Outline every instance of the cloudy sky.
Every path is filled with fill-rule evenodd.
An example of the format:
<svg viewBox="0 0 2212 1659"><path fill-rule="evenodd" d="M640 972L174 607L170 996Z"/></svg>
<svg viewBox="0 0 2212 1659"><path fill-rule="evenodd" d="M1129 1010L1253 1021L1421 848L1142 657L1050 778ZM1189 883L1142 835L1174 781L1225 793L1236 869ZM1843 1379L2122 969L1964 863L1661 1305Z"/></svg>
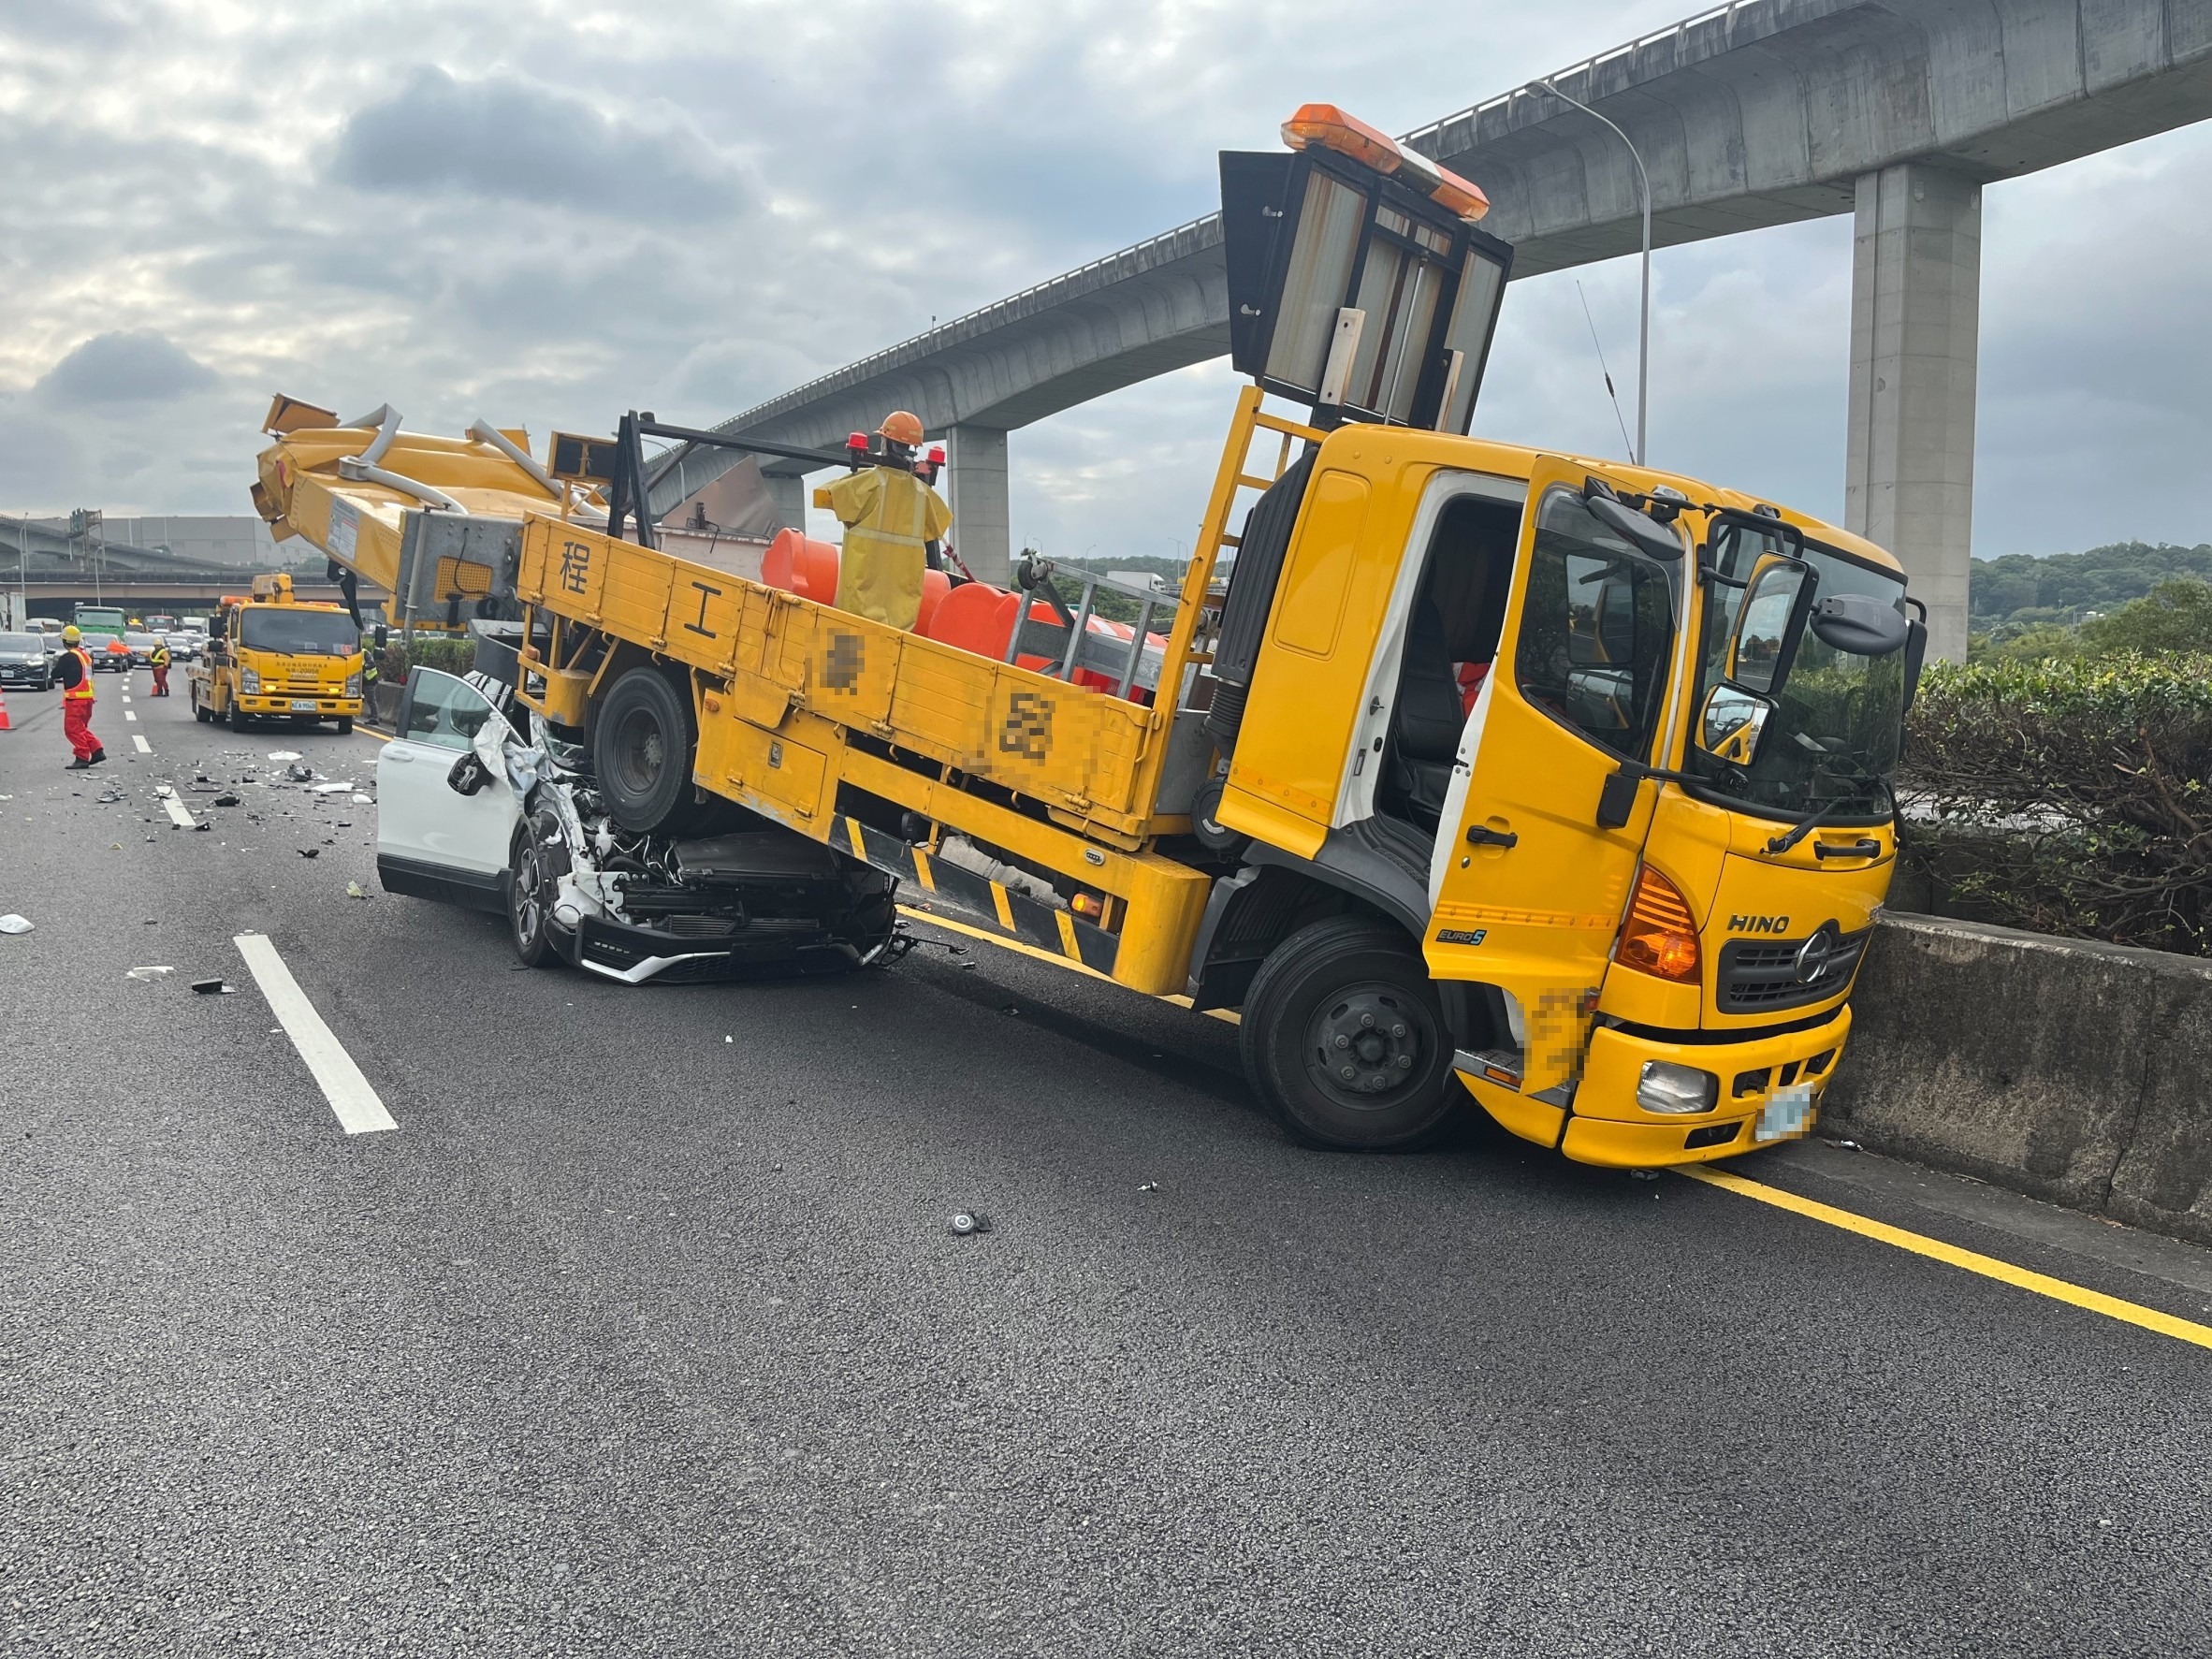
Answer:
<svg viewBox="0 0 2212 1659"><path fill-rule="evenodd" d="M1365 0L1357 7L1296 0L939 0L934 6L598 0L0 0L0 511L241 512L267 397L280 389L352 413L390 400L415 427L457 432L479 414L504 425L604 430L625 406L706 424L946 318L1212 209L1216 149L1265 147L1296 103L1324 97L1402 132L1686 15L1689 0ZM2118 539L2212 540L2202 487L2212 335L2203 321L2212 130L2197 127L1986 192L1976 552L2053 552ZM1837 218L1660 254L1652 396L1652 458L1834 517L1841 516L1850 222ZM1192 534L1231 384L1224 363L1145 384L1013 435L1015 535L1060 555L1176 552ZM1609 455L1623 451L1575 286L1579 276L1623 395L1632 395L1636 273L1626 260L1513 284L1476 424L1488 434Z"/></svg>

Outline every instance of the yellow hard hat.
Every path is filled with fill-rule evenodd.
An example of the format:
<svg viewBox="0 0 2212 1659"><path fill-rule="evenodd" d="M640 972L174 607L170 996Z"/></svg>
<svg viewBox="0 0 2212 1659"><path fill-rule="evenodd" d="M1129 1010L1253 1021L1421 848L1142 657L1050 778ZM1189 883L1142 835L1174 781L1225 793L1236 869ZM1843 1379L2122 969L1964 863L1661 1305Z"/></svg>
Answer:
<svg viewBox="0 0 2212 1659"><path fill-rule="evenodd" d="M81 632L75 624L65 625L62 632L62 638L65 644L75 645L81 642Z"/></svg>
<svg viewBox="0 0 2212 1659"><path fill-rule="evenodd" d="M924 435L924 427L917 415L906 410L896 410L888 415L878 429L878 434L893 442L911 447L921 444Z"/></svg>

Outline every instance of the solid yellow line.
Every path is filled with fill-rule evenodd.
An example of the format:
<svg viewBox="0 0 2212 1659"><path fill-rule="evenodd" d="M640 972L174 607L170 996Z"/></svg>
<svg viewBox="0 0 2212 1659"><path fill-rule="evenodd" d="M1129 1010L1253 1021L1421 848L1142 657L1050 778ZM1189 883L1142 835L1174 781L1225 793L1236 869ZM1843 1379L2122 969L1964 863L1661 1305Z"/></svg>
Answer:
<svg viewBox="0 0 2212 1659"><path fill-rule="evenodd" d="M376 741L388 743L394 739L392 735L371 730L357 723L354 735L371 737Z"/></svg>
<svg viewBox="0 0 2212 1659"><path fill-rule="evenodd" d="M1698 1166L1676 1166L1675 1173L2052 1299L2206 1348L2212 1348L2212 1328L2017 1266L1727 1172Z"/></svg>
<svg viewBox="0 0 2212 1659"><path fill-rule="evenodd" d="M1015 924L1006 889L1002 884L994 881L989 883L998 921L1008 932L1015 931Z"/></svg>

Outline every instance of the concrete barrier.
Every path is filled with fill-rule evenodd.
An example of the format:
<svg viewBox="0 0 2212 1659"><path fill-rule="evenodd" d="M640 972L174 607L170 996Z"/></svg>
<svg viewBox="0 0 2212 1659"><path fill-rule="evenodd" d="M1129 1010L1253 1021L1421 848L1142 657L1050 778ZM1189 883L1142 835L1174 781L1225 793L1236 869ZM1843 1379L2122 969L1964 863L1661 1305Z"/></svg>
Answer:
<svg viewBox="0 0 2212 1659"><path fill-rule="evenodd" d="M1894 913L1883 919L1855 994L1854 1038L1823 1105L1822 1131L2117 1221L2212 1244L2212 961L1932 917Z"/></svg>

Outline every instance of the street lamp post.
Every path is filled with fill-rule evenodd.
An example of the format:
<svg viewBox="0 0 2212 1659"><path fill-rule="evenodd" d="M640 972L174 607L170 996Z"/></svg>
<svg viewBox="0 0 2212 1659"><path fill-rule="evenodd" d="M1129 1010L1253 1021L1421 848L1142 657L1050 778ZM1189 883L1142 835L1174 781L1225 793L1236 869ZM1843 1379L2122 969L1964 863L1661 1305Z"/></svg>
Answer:
<svg viewBox="0 0 2212 1659"><path fill-rule="evenodd" d="M1640 153L1620 126L1587 105L1560 91L1550 80L1541 80L1535 82L1557 98L1593 117L1612 131L1627 149L1637 168L1641 194L1642 224L1641 288L1637 432L1635 462L1640 466L1646 464L1651 295L1652 212L1649 179Z"/></svg>

